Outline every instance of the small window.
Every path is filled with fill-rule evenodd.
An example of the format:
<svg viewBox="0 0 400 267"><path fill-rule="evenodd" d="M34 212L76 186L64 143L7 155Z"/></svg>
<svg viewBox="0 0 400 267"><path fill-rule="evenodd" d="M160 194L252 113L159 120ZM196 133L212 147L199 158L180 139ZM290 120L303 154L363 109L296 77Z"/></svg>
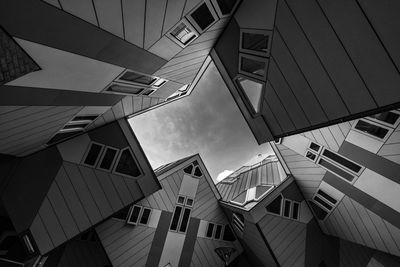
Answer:
<svg viewBox="0 0 400 267"><path fill-rule="evenodd" d="M270 46L271 32L262 30L248 29L242 29L241 31L240 46L240 51L243 52L252 54L265 57L269 56Z"/></svg>
<svg viewBox="0 0 400 267"><path fill-rule="evenodd" d="M128 175L126 176L136 177L140 176L141 173L131 152L130 149L125 149L121 151L121 152L115 168L114 172L121 174Z"/></svg>
<svg viewBox="0 0 400 267"><path fill-rule="evenodd" d="M396 111L387 111L389 112L384 112L376 114L369 116L372 120L392 126L396 127L398 123L400 116Z"/></svg>
<svg viewBox="0 0 400 267"><path fill-rule="evenodd" d="M157 80L157 78L150 76L138 73L128 70L122 74L118 79L119 81L124 82L137 84L149 86Z"/></svg>
<svg viewBox="0 0 400 267"><path fill-rule="evenodd" d="M183 169L186 174L191 174L193 169L193 165L190 165L188 166Z"/></svg>
<svg viewBox="0 0 400 267"><path fill-rule="evenodd" d="M192 25L194 25L199 32L203 32L204 31L216 21L216 14L214 15L213 13L205 2L204 2L199 6L190 14L188 18L191 23L192 21Z"/></svg>
<svg viewBox="0 0 400 267"><path fill-rule="evenodd" d="M284 208L283 215L284 217L288 217L288 218L290 217L291 201L287 199L285 199L284 202Z"/></svg>
<svg viewBox="0 0 400 267"><path fill-rule="evenodd" d="M292 219L298 220L299 216L299 210L300 204L297 202L293 202L292 213Z"/></svg>
<svg viewBox="0 0 400 267"><path fill-rule="evenodd" d="M279 215L281 214L281 210L282 200L283 199L282 195L278 195L268 206L267 204L266 210L271 213L273 213Z"/></svg>
<svg viewBox="0 0 400 267"><path fill-rule="evenodd" d="M314 201L319 204L323 207L330 211L330 209L331 211L333 207L325 201L323 200L318 196L314 196Z"/></svg>
<svg viewBox="0 0 400 267"><path fill-rule="evenodd" d="M178 225L181 213L182 213L183 208L179 206L176 206L174 212L172 220L170 227L170 230L176 231L178 229Z"/></svg>
<svg viewBox="0 0 400 267"><path fill-rule="evenodd" d="M282 138L276 138L275 140L274 138L274 143L277 144L281 144L282 142Z"/></svg>
<svg viewBox="0 0 400 267"><path fill-rule="evenodd" d="M306 155L305 156L309 159L315 162L316 158L317 160L317 155L312 152L307 150L306 153Z"/></svg>
<svg viewBox="0 0 400 267"><path fill-rule="evenodd" d="M229 15L230 15L233 10L235 6L238 2L237 0L214 0L213 2L214 6L216 6L218 7L217 11L219 16L222 17Z"/></svg>
<svg viewBox="0 0 400 267"><path fill-rule="evenodd" d="M183 22L180 22L170 33L170 34L175 42L182 47L186 46L191 42L198 36L194 29L193 29Z"/></svg>
<svg viewBox="0 0 400 267"><path fill-rule="evenodd" d="M385 139L389 132L389 129L382 127L364 120L359 120L354 127L355 129L374 137L380 139Z"/></svg>
<svg viewBox="0 0 400 267"><path fill-rule="evenodd" d="M345 171L324 159L320 158L318 161L318 164L325 168L329 171L345 179L346 181L351 182L354 180L354 175L351 174Z"/></svg>
<svg viewBox="0 0 400 267"><path fill-rule="evenodd" d="M238 213L234 213L232 214L233 218L233 225L238 229L240 233L243 233L244 229L244 216L241 214Z"/></svg>
<svg viewBox="0 0 400 267"><path fill-rule="evenodd" d="M182 204L184 204L185 199L186 198L182 196L178 196L178 198L177 203Z"/></svg>
<svg viewBox="0 0 400 267"><path fill-rule="evenodd" d="M236 79L236 83L239 88L244 95L245 97L245 102L249 107L250 113L255 114L260 112L261 108L263 91L264 85L262 82L242 77L243 76L238 76Z"/></svg>
<svg viewBox="0 0 400 267"><path fill-rule="evenodd" d="M89 125L89 122L85 123L83 123L71 124L69 123L64 126L63 129L82 129Z"/></svg>
<svg viewBox="0 0 400 267"><path fill-rule="evenodd" d="M113 162L114 164L114 160L116 157L118 150L110 147L107 147L100 162L99 167L101 169L106 170L110 170L112 167Z"/></svg>
<svg viewBox="0 0 400 267"><path fill-rule="evenodd" d="M140 224L145 224L145 225L147 224L151 213L151 209L145 208L143 208L143 210L140 220Z"/></svg>
<svg viewBox="0 0 400 267"><path fill-rule="evenodd" d="M191 210L189 208L185 208L184 211L181 223L179 230L181 232L186 232L187 226L189 221L190 215Z"/></svg>
<svg viewBox="0 0 400 267"><path fill-rule="evenodd" d="M163 86L167 81L168 80L159 78L153 85L153 87L159 88Z"/></svg>
<svg viewBox="0 0 400 267"><path fill-rule="evenodd" d="M265 79L266 77L267 65L267 59L262 58L254 56L243 54L239 54L239 73L241 73L254 78L259 79Z"/></svg>
<svg viewBox="0 0 400 267"><path fill-rule="evenodd" d="M208 226L207 230L206 237L212 238L214 229L214 225L213 223L209 223Z"/></svg>
<svg viewBox="0 0 400 267"><path fill-rule="evenodd" d="M235 236L230 226L229 225L225 225L224 230L223 236L223 240L227 241L231 241L231 242L236 240Z"/></svg>
<svg viewBox="0 0 400 267"><path fill-rule="evenodd" d="M222 226L223 225L217 225L216 228L214 237L215 239L219 239L221 238Z"/></svg>
<svg viewBox="0 0 400 267"><path fill-rule="evenodd" d="M141 207L137 206L133 206L129 215L127 222L129 224L137 224L141 210Z"/></svg>
<svg viewBox="0 0 400 267"><path fill-rule="evenodd" d="M201 177L203 175L199 167L198 166L195 168L194 175L194 176L199 177Z"/></svg>
<svg viewBox="0 0 400 267"><path fill-rule="evenodd" d="M187 198L186 203L187 206L193 206L193 199L189 198Z"/></svg>
<svg viewBox="0 0 400 267"><path fill-rule="evenodd" d="M321 148L321 146L313 142L311 142L309 148L317 152L319 152Z"/></svg>
<svg viewBox="0 0 400 267"><path fill-rule="evenodd" d="M99 156L102 151L104 146L96 143L92 143L86 156L84 162L85 165L94 166L95 166L96 163Z"/></svg>
<svg viewBox="0 0 400 267"><path fill-rule="evenodd" d="M333 152L326 149L325 149L322 154L324 156L332 160L338 164L356 173L358 173L361 171L362 167L355 163L354 163L347 159L343 157L338 154Z"/></svg>
<svg viewBox="0 0 400 267"><path fill-rule="evenodd" d="M142 92L142 95L148 96L155 92L157 90L153 90L149 89L150 90L146 90L143 94Z"/></svg>
<svg viewBox="0 0 400 267"><path fill-rule="evenodd" d="M324 220L328 214L328 212L320 207L312 201L309 201L309 204L315 215L319 220Z"/></svg>
<svg viewBox="0 0 400 267"><path fill-rule="evenodd" d="M146 89L142 87L129 86L116 84L114 84L109 87L108 87L107 91L122 94L138 95L140 94Z"/></svg>
<svg viewBox="0 0 400 267"><path fill-rule="evenodd" d="M85 116L81 115L83 116L77 116L72 119L71 122L86 121L93 121L99 116L97 115L83 115Z"/></svg>
<svg viewBox="0 0 400 267"><path fill-rule="evenodd" d="M318 194L320 195L327 200L333 204L336 204L337 200L332 197L320 189L319 189L317 193Z"/></svg>

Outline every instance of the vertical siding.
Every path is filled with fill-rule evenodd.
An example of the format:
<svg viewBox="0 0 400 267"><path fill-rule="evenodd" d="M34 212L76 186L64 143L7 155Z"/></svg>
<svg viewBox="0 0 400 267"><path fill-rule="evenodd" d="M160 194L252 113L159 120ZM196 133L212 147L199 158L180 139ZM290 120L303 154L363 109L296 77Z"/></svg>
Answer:
<svg viewBox="0 0 400 267"><path fill-rule="evenodd" d="M281 266L304 266L305 262L306 236L306 224L272 215L267 214L259 223L261 230L262 228L263 233Z"/></svg>
<svg viewBox="0 0 400 267"><path fill-rule="evenodd" d="M386 221L357 202L346 196L341 200L341 202L325 221L323 222L329 234L337 236L341 238L361 245L366 246L382 251L395 255L400 256L400 230Z"/></svg>
<svg viewBox="0 0 400 267"><path fill-rule="evenodd" d="M102 244L113 266L144 266L154 237L155 229L149 227L138 225L134 227L126 226L124 221L114 220L116 219L111 219L96 228L98 234Z"/></svg>

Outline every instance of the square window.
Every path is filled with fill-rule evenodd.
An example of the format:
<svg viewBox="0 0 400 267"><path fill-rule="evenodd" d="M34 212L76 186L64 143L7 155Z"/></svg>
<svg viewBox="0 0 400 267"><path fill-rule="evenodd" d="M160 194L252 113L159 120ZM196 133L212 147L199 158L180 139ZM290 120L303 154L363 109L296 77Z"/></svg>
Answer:
<svg viewBox="0 0 400 267"><path fill-rule="evenodd" d="M186 203L187 206L192 206L193 204L193 199L189 198L187 198Z"/></svg>
<svg viewBox="0 0 400 267"><path fill-rule="evenodd" d="M242 54L240 54L239 59L239 73L241 73L254 78L259 79L265 79L266 77L267 66L268 60L263 58L248 55Z"/></svg>
<svg viewBox="0 0 400 267"><path fill-rule="evenodd" d="M195 39L198 35L196 31L190 27L184 22L180 22L170 33L170 35L174 38L172 38L176 43L182 47L186 46Z"/></svg>
<svg viewBox="0 0 400 267"><path fill-rule="evenodd" d="M186 198L182 196L178 196L178 198L177 203L182 204L184 204L185 199Z"/></svg>
<svg viewBox="0 0 400 267"><path fill-rule="evenodd" d="M150 76L138 73L128 70L126 72L121 75L118 79L119 81L123 82L140 84L141 85L145 85L149 86L150 85L157 80L157 78Z"/></svg>
<svg viewBox="0 0 400 267"><path fill-rule="evenodd" d="M99 156L102 151L104 146L100 144L94 143L92 143L85 157L85 159L83 163L86 165L93 166L95 166L99 157Z"/></svg>
<svg viewBox="0 0 400 267"><path fill-rule="evenodd" d="M137 206L133 206L130 213L128 217L127 223L130 224L137 224L141 210L141 207Z"/></svg>
<svg viewBox="0 0 400 267"><path fill-rule="evenodd" d="M270 48L271 38L272 32L263 30L247 29L241 29L240 36L240 51L251 54L264 57L268 57L270 52Z"/></svg>
<svg viewBox="0 0 400 267"><path fill-rule="evenodd" d="M190 15L190 16L189 20L198 26L200 32L201 32L205 31L208 27L212 25L212 23L216 21L216 18L211 11L208 6L204 1L203 3L194 10Z"/></svg>
<svg viewBox="0 0 400 267"><path fill-rule="evenodd" d="M311 142L309 148L317 152L319 152L321 147L321 146L313 142Z"/></svg>

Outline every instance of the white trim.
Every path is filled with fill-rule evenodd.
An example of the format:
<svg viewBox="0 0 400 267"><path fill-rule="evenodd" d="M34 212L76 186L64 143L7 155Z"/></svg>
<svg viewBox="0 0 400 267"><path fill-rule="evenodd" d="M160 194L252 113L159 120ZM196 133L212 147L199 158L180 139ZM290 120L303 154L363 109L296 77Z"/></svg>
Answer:
<svg viewBox="0 0 400 267"><path fill-rule="evenodd" d="M374 139L385 143L394 130L393 128L386 126L380 123L375 122L371 120L362 118L355 121L355 122L352 126L352 130L365 135ZM355 128L359 121L363 121L369 124L371 124L387 130L389 130L388 131L383 138L380 138L376 136L363 131L359 130Z"/></svg>
<svg viewBox="0 0 400 267"><path fill-rule="evenodd" d="M191 24L185 17L183 19L178 22L165 34L167 37L168 38L181 47L184 48L191 44L192 42L198 38L200 34L199 33ZM195 37L191 39L188 43L184 44L173 35L172 36L172 32L182 23L195 34Z"/></svg>
<svg viewBox="0 0 400 267"><path fill-rule="evenodd" d="M240 29L240 43L239 50L240 52L254 55L264 57L269 57L270 55L272 35L272 31L267 30L251 29L245 28L247 29ZM267 51L263 52L243 48L243 33L256 34L264 35L268 36Z"/></svg>
<svg viewBox="0 0 400 267"><path fill-rule="evenodd" d="M117 157L119 153L119 149L109 146L104 146L103 150L101 154L100 158L97 163L96 168L104 171L111 172L111 171L113 168L116 161ZM116 151L116 154L115 154L110 167L111 168L107 169L103 168L100 166L103 160L106 153L107 149L111 149Z"/></svg>
<svg viewBox="0 0 400 267"><path fill-rule="evenodd" d="M149 87L153 85L158 79L158 77L157 77L139 72L128 69L125 69L115 80L116 82L124 84L132 85ZM125 80L121 80L121 77L127 73L127 72L131 72L136 74L148 77L154 79L150 84L145 84L137 82L133 82Z"/></svg>

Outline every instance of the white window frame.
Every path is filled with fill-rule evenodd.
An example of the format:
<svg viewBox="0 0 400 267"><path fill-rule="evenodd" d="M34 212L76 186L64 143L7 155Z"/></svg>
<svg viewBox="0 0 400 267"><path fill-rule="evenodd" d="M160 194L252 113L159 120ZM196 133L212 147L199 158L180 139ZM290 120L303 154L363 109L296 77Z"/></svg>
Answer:
<svg viewBox="0 0 400 267"><path fill-rule="evenodd" d="M198 38L200 34L199 33L190 23L186 18L182 18L182 20L181 20L177 23L167 32L166 36L171 40L182 48L184 48L191 44L192 42ZM185 24L185 26L191 30L196 36L191 40L188 43L184 44L180 41L173 35L172 34L173 30L175 30L181 23Z"/></svg>
<svg viewBox="0 0 400 267"><path fill-rule="evenodd" d="M101 157L104 150L105 145L97 142L92 142L94 141L90 142L81 161L81 164L85 166L92 167L90 168L95 168L97 165ZM93 144L95 144L101 146L101 149L98 155L94 164L95 165L90 165L85 163L85 161L91 148Z"/></svg>
<svg viewBox="0 0 400 267"><path fill-rule="evenodd" d="M320 154L320 158L322 158L334 165L349 173L353 175L358 176L364 171L365 167L354 161L349 159L346 157L340 154L325 147L324 146ZM357 172L353 172L355 171L351 170L335 161L329 158L324 155L323 154L325 150L332 152L330 153L338 154L339 156L344 158L350 162L351 162L361 167L359 171Z"/></svg>
<svg viewBox="0 0 400 267"><path fill-rule="evenodd" d="M119 154L119 149L118 149L114 147L108 146L104 146L104 147L101 154L100 158L96 165L96 168L103 171L111 172L111 171L113 168L117 158ZM110 168L108 169L102 168L100 167L101 163L103 160L106 153L107 149L111 149L116 150L116 153L111 164Z"/></svg>
<svg viewBox="0 0 400 267"><path fill-rule="evenodd" d="M117 153L117 158L112 169L112 173L129 178L131 178L138 179L144 175L143 171L137 160L135 155L130 147L125 147L127 148L120 149L118 155ZM116 170L118 163L122 154L124 150L129 150L130 154L131 152L132 157L136 164L140 172L140 175L137 177L131 176L126 174L120 173L117 171Z"/></svg>
<svg viewBox="0 0 400 267"><path fill-rule="evenodd" d="M272 35L272 31L268 30L251 29L247 28L241 28L240 31L240 42L239 51L246 54L251 54L257 56L265 57L269 57L270 55L271 45ZM262 52L243 48L243 33L258 34L268 35L268 39L267 50L266 52Z"/></svg>
<svg viewBox="0 0 400 267"><path fill-rule="evenodd" d="M304 154L304 157L308 160L312 162L317 163L317 162L319 155L318 153L313 150L308 148L308 150L307 148ZM315 155L315 159L314 160L308 157L307 158L307 153L311 153L311 154Z"/></svg>
<svg viewBox="0 0 400 267"><path fill-rule="evenodd" d="M133 225L148 225L149 222L152 215L153 209L150 209L152 208L136 205L132 205L129 211L128 215L126 219L126 224ZM132 222L131 223L130 218L133 212L134 207L136 207L140 208L140 209L137 220L136 222ZM150 210L150 211L149 217L146 224L140 223L140 222L142 218L143 213L145 209Z"/></svg>
<svg viewBox="0 0 400 267"><path fill-rule="evenodd" d="M238 217L234 211L232 214L232 223L234 227L238 232L239 230L240 235L242 236L244 231L245 223L244 221L242 222L239 217L239 215ZM240 229L235 222L236 221L238 221L240 224L241 226L243 223L243 229Z"/></svg>
<svg viewBox="0 0 400 267"><path fill-rule="evenodd" d="M374 139L382 142L386 142L390 135L393 133L394 129L383 124L375 122L375 121L369 119L363 118L362 118L357 120L356 120L354 124L352 126L352 130L359 133ZM372 135L366 132L364 132L355 128L357 124L360 120L370 124L375 125L382 128L387 129L388 131L384 137L382 138Z"/></svg>
<svg viewBox="0 0 400 267"><path fill-rule="evenodd" d="M127 84L140 87L142 86L145 87L151 87L159 78L152 75L150 75L135 71L129 69L125 69L115 80L116 83L125 84ZM123 80L120 78L128 72L132 72L136 74L149 77L154 79L154 81L152 83L148 84L143 84L138 82L134 82Z"/></svg>
<svg viewBox="0 0 400 267"><path fill-rule="evenodd" d="M314 141L310 141L308 148L309 150L313 152L313 153L318 155L318 153L319 155L321 151L323 147L323 146ZM319 146L319 147L318 151L315 151L315 150L311 148L312 143L313 143Z"/></svg>
<svg viewBox="0 0 400 267"><path fill-rule="evenodd" d="M236 2L231 11L229 14L222 14L222 12L218 3L217 0L211 0L212 3L220 19L228 17L232 15L241 1L240 0L236 0Z"/></svg>
<svg viewBox="0 0 400 267"><path fill-rule="evenodd" d="M252 78L265 83L264 81L265 81L267 76L267 72L269 60L268 58L261 57L249 54L241 53L239 53L239 57L238 72L248 77L252 77ZM243 58L247 58L248 59L265 63L264 73L262 76L251 73L241 69L242 62Z"/></svg>
<svg viewBox="0 0 400 267"><path fill-rule="evenodd" d="M191 10L186 16L187 19L190 23L196 30L199 34L201 34L205 32L216 23L219 19L217 12L215 11L213 6L211 2L207 0L203 0L205 1L202 1ZM193 18L192 15L202 4L206 4L206 5L209 10L211 14L214 19L214 21L203 30L200 27L197 23Z"/></svg>

